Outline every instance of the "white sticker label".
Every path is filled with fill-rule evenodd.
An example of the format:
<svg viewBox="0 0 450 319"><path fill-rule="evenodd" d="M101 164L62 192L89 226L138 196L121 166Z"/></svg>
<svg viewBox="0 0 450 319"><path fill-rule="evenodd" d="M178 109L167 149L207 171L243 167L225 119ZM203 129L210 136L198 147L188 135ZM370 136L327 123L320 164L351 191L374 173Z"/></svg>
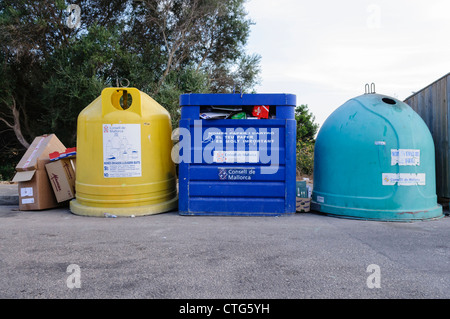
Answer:
<svg viewBox="0 0 450 319"><path fill-rule="evenodd" d="M22 199L22 204L30 204L34 203L34 198L26 198Z"/></svg>
<svg viewBox="0 0 450 319"><path fill-rule="evenodd" d="M104 172L104 177L109 178L136 177L142 177L141 152L141 131L140 124L103 124L103 150Z"/></svg>
<svg viewBox="0 0 450 319"><path fill-rule="evenodd" d="M322 203L324 203L324 197L320 196L317 196L317 202Z"/></svg>
<svg viewBox="0 0 450 319"><path fill-rule="evenodd" d="M412 173L383 173L382 176L382 185L393 185L397 184L400 186L426 185L426 174L424 173L420 173L416 174Z"/></svg>
<svg viewBox="0 0 450 319"><path fill-rule="evenodd" d="M213 156L213 161L217 163L257 163L259 160L259 151L214 151Z"/></svg>
<svg viewBox="0 0 450 319"><path fill-rule="evenodd" d="M400 166L416 166L420 165L420 150L416 149L391 149L391 165L395 165L397 164Z"/></svg>
<svg viewBox="0 0 450 319"><path fill-rule="evenodd" d="M21 197L33 196L33 188L31 187L24 187L23 189L22 187L20 191Z"/></svg>

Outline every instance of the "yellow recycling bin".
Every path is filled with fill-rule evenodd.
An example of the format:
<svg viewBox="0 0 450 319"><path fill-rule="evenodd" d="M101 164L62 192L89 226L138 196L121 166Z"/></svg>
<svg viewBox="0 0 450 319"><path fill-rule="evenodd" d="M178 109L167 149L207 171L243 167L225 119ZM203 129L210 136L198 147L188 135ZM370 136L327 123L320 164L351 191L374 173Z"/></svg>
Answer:
<svg viewBox="0 0 450 319"><path fill-rule="evenodd" d="M172 141L171 136L172 131L169 113L148 95L135 88L107 88L102 91L101 95L83 110L78 116L77 131L76 186L76 198L70 202L70 209L74 214L89 216L140 216L161 213L176 209L178 201L175 166L171 158Z"/></svg>

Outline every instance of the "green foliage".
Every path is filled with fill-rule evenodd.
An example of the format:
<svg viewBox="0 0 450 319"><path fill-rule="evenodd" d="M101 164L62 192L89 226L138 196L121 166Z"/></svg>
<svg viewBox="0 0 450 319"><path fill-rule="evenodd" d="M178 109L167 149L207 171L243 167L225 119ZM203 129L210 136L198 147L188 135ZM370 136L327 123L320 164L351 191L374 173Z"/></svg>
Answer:
<svg viewBox="0 0 450 319"><path fill-rule="evenodd" d="M314 142L305 142L297 139L297 159L296 157L297 173L299 175L303 175L310 176L313 174L314 164Z"/></svg>
<svg viewBox="0 0 450 319"><path fill-rule="evenodd" d="M66 146L74 146L76 141L76 120L80 111L100 95L103 88L117 85L118 81L128 79L131 87L135 87L148 94L170 112L173 126L177 126L179 118L179 95L183 93L231 92L234 86L250 92L258 82L260 56L246 54L245 48L252 23L244 9L244 0L174 0L170 1L154 0L139 1L129 0L80 0L76 1L50 0L2 0L0 4L0 135L0 167L5 170L13 154L20 157L36 136L47 133L55 133ZM65 24L69 14L65 9L69 3L79 4L81 11L81 25L77 28L72 28Z"/></svg>
<svg viewBox="0 0 450 319"><path fill-rule="evenodd" d="M307 105L300 105L295 108L295 118L297 122L297 139L304 141L313 141L318 130L319 126L315 121L315 117L309 110Z"/></svg>
<svg viewBox="0 0 450 319"><path fill-rule="evenodd" d="M180 72L173 72L169 75L159 91L153 98L156 100L168 110L171 115L172 126L177 128L180 115L179 96L184 93L189 93L193 92L198 93L209 93L210 89L208 85L208 79L205 73L196 70L192 67L187 67Z"/></svg>
<svg viewBox="0 0 450 319"><path fill-rule="evenodd" d="M76 144L76 119L81 110L97 98L105 87L117 86L122 79L127 79L131 85L148 94L170 112L173 127L177 127L180 116L179 95L185 93L229 93L234 89L246 93L251 92L260 79L260 56L256 54L247 54L245 50L252 23L244 9L244 0L80 0L76 1L50 0L2 0L0 4L0 135L0 167L2 178L12 177L8 173L24 153L27 143L31 143L35 136L47 133L55 133L68 148ZM310 175L313 170L314 141L318 128L313 115L309 111L307 105L299 105L295 110L297 125L297 167L300 173ZM77 3L82 11L80 28L71 28L65 24L69 14L65 9L69 3Z"/></svg>
<svg viewBox="0 0 450 319"><path fill-rule="evenodd" d="M114 62L124 54L117 38L118 30L110 30L98 25L94 25L88 28L88 33L81 36L77 39L71 40L71 46L58 48L52 56L48 58L43 66L44 72L50 74L48 78L42 85L42 114L39 120L41 127L45 127L51 132L58 132L57 136L68 145L74 146L76 142L76 123L77 117L81 110L88 105L99 96L102 89L112 84Z"/></svg>
<svg viewBox="0 0 450 319"><path fill-rule="evenodd" d="M297 144L296 148L297 158L297 174L310 176L313 174L314 162L314 151L315 137L317 133L319 126L315 121L315 117L309 110L307 105L300 105L295 108L295 118L297 122Z"/></svg>
<svg viewBox="0 0 450 319"><path fill-rule="evenodd" d="M6 160L0 164L0 181L9 181L14 177L15 173L15 168L17 164L20 160L22 155L18 153L20 152L15 151L11 151L6 154L5 153Z"/></svg>

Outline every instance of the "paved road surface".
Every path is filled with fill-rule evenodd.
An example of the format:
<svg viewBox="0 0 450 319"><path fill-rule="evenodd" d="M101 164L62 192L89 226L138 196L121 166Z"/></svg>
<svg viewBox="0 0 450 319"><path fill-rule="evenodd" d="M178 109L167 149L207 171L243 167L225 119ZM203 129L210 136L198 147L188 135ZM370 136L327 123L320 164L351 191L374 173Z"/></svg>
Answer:
<svg viewBox="0 0 450 319"><path fill-rule="evenodd" d="M35 212L20 211L14 206L0 206L0 298L187 298L191 299L242 298L284 299L325 298L408 298L422 298L441 299L450 297L450 216L438 220L402 223L349 220L308 213L277 217L218 217L180 216L175 212L135 218L99 218L74 215L66 208Z"/></svg>

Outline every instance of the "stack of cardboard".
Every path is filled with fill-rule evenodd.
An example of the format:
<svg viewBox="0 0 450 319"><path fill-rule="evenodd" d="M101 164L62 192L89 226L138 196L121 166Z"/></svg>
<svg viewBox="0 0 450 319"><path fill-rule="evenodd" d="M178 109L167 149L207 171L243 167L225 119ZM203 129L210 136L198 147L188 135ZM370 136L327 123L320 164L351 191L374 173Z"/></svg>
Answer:
<svg viewBox="0 0 450 319"><path fill-rule="evenodd" d="M40 136L35 138L33 142L17 165L16 168L16 174L12 181L18 182L19 200L19 210L40 210L53 208L59 205L53 192L46 170L45 165L50 162L49 153L56 151L64 151L66 148L54 134Z"/></svg>
<svg viewBox="0 0 450 319"><path fill-rule="evenodd" d="M309 212L310 210L311 193L311 189L310 185L308 185L306 180L302 180L304 181L297 181L296 184L296 211L299 212Z"/></svg>

